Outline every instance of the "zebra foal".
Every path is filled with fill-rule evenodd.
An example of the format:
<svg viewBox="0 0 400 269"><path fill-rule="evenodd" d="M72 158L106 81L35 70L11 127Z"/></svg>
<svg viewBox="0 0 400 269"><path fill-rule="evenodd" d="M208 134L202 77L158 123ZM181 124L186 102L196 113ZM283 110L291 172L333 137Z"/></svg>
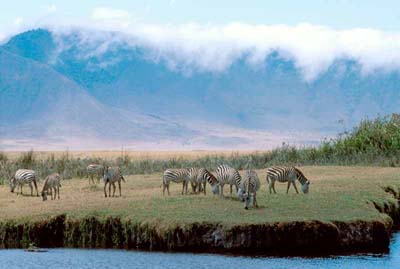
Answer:
<svg viewBox="0 0 400 269"><path fill-rule="evenodd" d="M257 191L260 189L260 181L258 176L256 172L252 170L247 170L244 175L241 183L240 184L238 192L238 198L243 202L245 202L245 209L247 210L252 200L254 207L258 207L256 196Z"/></svg>
<svg viewBox="0 0 400 269"><path fill-rule="evenodd" d="M276 167L271 167L267 169L266 180L269 186L269 192L272 193L272 192L276 194L275 185L276 181L284 183L284 182L288 182L287 189L286 193L288 193L291 185L293 185L295 189L296 193L299 193L295 182L297 180L300 182L303 193L306 194L309 192L309 188L310 182L298 168L292 166L290 167L286 167L274 166Z"/></svg>
<svg viewBox="0 0 400 269"><path fill-rule="evenodd" d="M221 188L221 190L217 192L219 192L221 197L223 197L223 188L225 184L229 184L230 186L230 193L232 197L232 188L233 184L236 188L236 192L237 191L241 181L241 177L238 171L228 165L222 164L217 167L216 172L216 177L218 181L218 184Z"/></svg>
<svg viewBox="0 0 400 269"><path fill-rule="evenodd" d="M115 167L106 167L104 170L103 178L104 186L104 193L107 198L107 194L106 189L108 183L109 185L109 192L108 197L111 197L111 184L113 187L113 197L115 196L115 192L116 188L115 184L116 182L118 183L119 191L119 196L121 196L121 180L125 182L125 180L119 167L113 166Z"/></svg>
<svg viewBox="0 0 400 269"><path fill-rule="evenodd" d="M57 193L58 195L58 199L60 199L60 196L59 189L61 186L60 182L61 180L61 176L57 173L52 173L46 177L44 183L41 193L43 201L46 201L47 199L47 195L50 194L51 198L52 201L53 199L53 189L54 191L54 200L56 199Z"/></svg>
<svg viewBox="0 0 400 269"><path fill-rule="evenodd" d="M97 183L99 183L100 180L104 174L105 166L98 164L89 164L86 169L86 175L89 180L89 185L92 181L93 184L95 184L94 177L98 178L97 179Z"/></svg>
<svg viewBox="0 0 400 269"><path fill-rule="evenodd" d="M18 169L15 174L10 180L9 182L10 186L10 192L14 192L15 188L17 188L17 195L18 193L18 187L20 188L20 192L21 196L23 194L22 190L24 184L28 184L31 190L31 196L33 196L33 191L32 182L36 190L37 196L39 196L37 186L36 176L36 172L34 170L24 169Z"/></svg>
<svg viewBox="0 0 400 269"><path fill-rule="evenodd" d="M194 192L196 193L196 189L198 186L198 191L199 193L203 192L205 196L206 194L206 187L207 183L209 183L214 194L218 194L218 181L214 175L206 169L204 168L197 169L192 167L189 171L190 178Z"/></svg>

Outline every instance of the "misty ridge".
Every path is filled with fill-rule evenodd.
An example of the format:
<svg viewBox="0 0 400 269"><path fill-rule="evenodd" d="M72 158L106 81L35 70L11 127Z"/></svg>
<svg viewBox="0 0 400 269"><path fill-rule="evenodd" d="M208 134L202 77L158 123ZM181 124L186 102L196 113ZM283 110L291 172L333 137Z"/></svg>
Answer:
<svg viewBox="0 0 400 269"><path fill-rule="evenodd" d="M0 45L0 136L2 149L53 148L89 149L99 147L105 148L162 149L176 148L181 149L244 149L273 148L285 142L296 145L317 144L325 137L330 137L353 126L362 119L399 111L400 93L399 89L400 35L368 29L337 31L325 27L302 24L293 27L285 26L246 25L237 23L223 26L208 26L193 24L178 26L141 25L133 28L99 27L88 28L57 26L35 29L11 36Z"/></svg>

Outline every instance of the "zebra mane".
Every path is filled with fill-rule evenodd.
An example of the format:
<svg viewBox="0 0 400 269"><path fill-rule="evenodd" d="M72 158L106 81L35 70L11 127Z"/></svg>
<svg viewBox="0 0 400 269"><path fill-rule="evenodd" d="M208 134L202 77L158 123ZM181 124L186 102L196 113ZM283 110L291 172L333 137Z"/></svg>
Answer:
<svg viewBox="0 0 400 269"><path fill-rule="evenodd" d="M301 170L296 167L294 167L295 170L298 176L297 177L297 178L302 185L306 183L308 180L304 175Z"/></svg>

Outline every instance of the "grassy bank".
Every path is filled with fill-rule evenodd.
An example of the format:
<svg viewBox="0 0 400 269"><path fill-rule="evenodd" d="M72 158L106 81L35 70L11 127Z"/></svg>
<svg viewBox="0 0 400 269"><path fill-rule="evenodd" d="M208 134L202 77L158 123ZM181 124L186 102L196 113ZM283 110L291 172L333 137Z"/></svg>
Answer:
<svg viewBox="0 0 400 269"><path fill-rule="evenodd" d="M61 200L55 201L42 202L40 198L27 196L19 196L10 192L8 186L0 186L0 212L3 219L20 219L26 217L38 219L44 216L63 214L79 217L93 214L97 216L119 216L137 220L156 221L164 223L187 223L207 221L228 224L276 222L315 220L325 221L377 220L386 218L376 210L372 201L381 206L395 199L390 193L384 191L382 187L391 186L396 189L400 187L400 168L364 167L351 167L329 166L323 167L307 166L301 168L311 181L310 195L296 195L292 189L289 195L285 194L286 184L277 184L278 195L269 195L265 181L265 170L257 170L262 181L262 186L258 196L259 209L247 211L243 210L243 205L234 199L221 199L211 194L210 188L207 195L192 195L184 196L180 195L181 185L171 184L171 196L162 197L161 180L161 172L149 175L134 175L126 177L127 183L122 183L122 197L105 199L102 184L94 185L89 185L86 179L63 180L61 190ZM28 193L29 188L25 186L25 192ZM225 194L228 195L228 190L225 186Z"/></svg>
<svg viewBox="0 0 400 269"><path fill-rule="evenodd" d="M2 217L0 224L0 247L25 247L31 240L42 246L137 248L142 249L207 251L207 247L214 250L227 249L231 251L247 249L251 251L270 248L276 251L280 247L284 250L289 245L300 247L306 252L327 248L326 252L331 253L337 250L360 250L377 246L387 246L389 239L388 234L392 221L388 215L380 213L376 208L391 214L390 208L398 210L398 204L392 193L383 190L389 186L391 191L398 196L400 188L400 168L378 167L305 166L301 168L311 181L311 191L309 195L295 194L293 189L289 195L285 194L285 184L277 184L278 195L267 194L264 170L257 170L263 182L258 195L259 208L246 211L241 203L234 198L221 199L212 195L209 188L207 195L180 195L181 185L175 184L171 185L171 196L163 198L161 190L161 173L126 176L127 183L123 184L122 197L104 199L102 185L89 185L86 179L63 180L61 191L61 200L42 202L40 198L27 196L18 196L10 192L7 186L0 186L0 213ZM332 244L327 247L326 240L331 240ZM225 194L229 195L226 187Z"/></svg>

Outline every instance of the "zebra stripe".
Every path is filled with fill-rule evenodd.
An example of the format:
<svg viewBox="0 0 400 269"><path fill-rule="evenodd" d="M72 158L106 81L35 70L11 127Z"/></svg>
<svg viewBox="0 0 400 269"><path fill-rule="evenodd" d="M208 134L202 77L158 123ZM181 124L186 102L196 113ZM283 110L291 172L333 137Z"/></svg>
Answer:
<svg viewBox="0 0 400 269"><path fill-rule="evenodd" d="M258 176L256 172L252 170L247 170L244 175L241 183L239 187L238 194L239 199L243 202L245 202L245 209L247 210L251 202L251 200L253 201L253 205L254 207L258 207L257 201L256 198L256 193L260 188L260 181Z"/></svg>
<svg viewBox="0 0 400 269"><path fill-rule="evenodd" d="M188 183L190 179L189 169L168 169L164 171L163 178L163 195L165 195L165 190L167 190L168 195L170 195L169 188L169 186L170 182L181 183L183 183L182 190L182 194L183 196L185 189L187 195L187 191Z"/></svg>
<svg viewBox="0 0 400 269"><path fill-rule="evenodd" d="M98 183L104 174L104 169L106 168L102 165L98 164L89 164L86 169L87 174L87 178L89 178L89 184L90 184L92 180L93 185L95 183L94 178L95 176L97 179L97 181Z"/></svg>
<svg viewBox="0 0 400 269"><path fill-rule="evenodd" d="M60 199L59 190L60 186L61 188L60 180L61 182L61 177L58 173L55 173L48 175L45 180L44 183L41 193L43 201L46 201L47 199L47 195L50 194L51 196L51 200L53 200L53 189L54 191L54 200L56 199L57 193L58 195L58 199Z"/></svg>
<svg viewBox="0 0 400 269"><path fill-rule="evenodd" d="M225 184L229 184L230 186L230 193L232 196L232 188L233 184L236 188L236 191L238 191L238 188L241 182L241 177L238 171L228 165L222 164L217 167L216 172L216 177L218 181L218 183L221 187L220 196L223 197L223 188Z"/></svg>
<svg viewBox="0 0 400 269"><path fill-rule="evenodd" d="M37 196L39 196L38 193L36 178L36 174L34 170L24 169L18 169L15 174L15 175L10 181L10 189L13 193L16 187L20 187L20 194L22 194L22 189L24 184L28 184L31 190L31 196L33 196L33 193L32 182L37 192ZM18 191L17 189L17 193L18 195Z"/></svg>
<svg viewBox="0 0 400 269"><path fill-rule="evenodd" d="M104 185L104 191L105 197L107 197L106 187L108 183L109 185L109 194L108 196L111 197L111 184L113 187L113 197L115 196L115 192L116 188L115 183L116 181L118 183L119 191L119 196L121 196L121 180L125 182L125 180L119 167L113 167L108 167L104 169L103 179Z"/></svg>
<svg viewBox="0 0 400 269"><path fill-rule="evenodd" d="M305 194L309 192L309 188L310 182L298 168L292 166L290 167L283 167L278 166L274 167L267 168L266 180L269 185L269 189L270 193L276 193L275 186L275 181L282 182L288 182L287 189L287 194L292 183L294 187L297 194L298 192L299 194L295 181L298 180L302 186L302 190Z"/></svg>

